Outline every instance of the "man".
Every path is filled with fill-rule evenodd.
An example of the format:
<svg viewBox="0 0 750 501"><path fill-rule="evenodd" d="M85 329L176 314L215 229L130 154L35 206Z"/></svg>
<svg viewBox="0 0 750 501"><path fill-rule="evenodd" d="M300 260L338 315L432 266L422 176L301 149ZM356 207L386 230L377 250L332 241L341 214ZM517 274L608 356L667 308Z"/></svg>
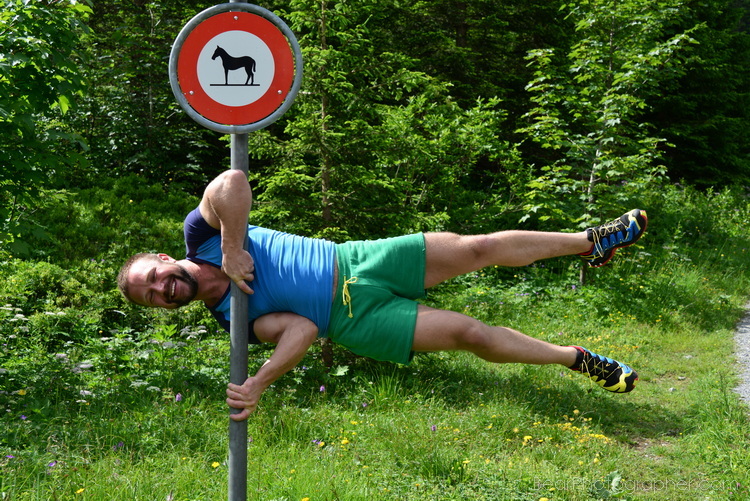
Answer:
<svg viewBox="0 0 750 501"><path fill-rule="evenodd" d="M490 326L460 313L431 308L416 302L431 287L453 277L489 266L525 266L542 259L578 254L594 268L606 264L617 249L637 242L647 226L646 212L636 209L607 224L577 233L553 233L510 230L486 235L461 236L453 233L426 233L373 241L348 242L343 244L301 237L247 225L253 197L246 175L236 169L224 172L209 184L199 205L185 220L186 259L178 261L164 254L137 254L124 264L117 282L126 299L148 307L176 308L200 299L228 331L230 283L235 282L249 297L250 341L276 343L274 353L260 370L242 385L228 384L227 404L243 411L230 417L236 420L246 419L255 409L261 394L270 384L300 361L316 337L328 337L358 354L377 359L409 364L414 352L465 350L494 363L560 364L586 375L609 392L630 392L639 377L629 366L579 347L554 345L525 335L510 328ZM248 251L243 250L244 239L248 239Z"/></svg>

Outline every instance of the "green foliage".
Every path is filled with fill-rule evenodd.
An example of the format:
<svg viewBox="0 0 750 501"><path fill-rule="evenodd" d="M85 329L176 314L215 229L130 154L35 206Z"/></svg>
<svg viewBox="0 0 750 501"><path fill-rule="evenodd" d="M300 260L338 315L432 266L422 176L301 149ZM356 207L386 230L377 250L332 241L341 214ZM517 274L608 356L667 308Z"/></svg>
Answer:
<svg viewBox="0 0 750 501"><path fill-rule="evenodd" d="M6 250L0 251L0 306L5 305L0 317L12 323L1 322L0 335L16 333L15 326L23 325L22 335L37 339L51 349L70 341L82 342L90 337L126 327L142 329L164 322L177 325L180 330L189 325L215 325L209 313L198 304L177 312L143 310L124 301L116 287L115 280L120 266L130 255L143 251L165 252L178 258L184 256L184 245L181 240L183 217L197 205L198 199L179 192L166 191L161 184L147 185L137 176L104 180L97 189L82 190L77 193L63 192L45 198L44 214L33 220L44 232L22 234L33 250L22 259Z"/></svg>
<svg viewBox="0 0 750 501"><path fill-rule="evenodd" d="M675 147L665 150L665 163L668 167L670 177L701 187L719 187L737 184L747 185L750 177L750 142L746 139L750 114L750 34L747 29L750 6L747 1L717 0L705 3L693 3L683 16L681 27L689 27L703 22L705 27L692 35L699 44L691 49L689 57L684 61L684 76L664 82L657 99L652 100L655 109L647 117Z"/></svg>
<svg viewBox="0 0 750 501"><path fill-rule="evenodd" d="M554 49L542 49L531 52L528 57L536 69L535 78L528 85L535 106L527 115L532 124L520 131L547 149L559 152L559 158L542 168L542 174L528 185L526 217L538 212L543 220L552 217L556 220L588 226L603 213L633 203L641 193L657 187L665 175L665 167L659 163L661 139L652 135L649 126L639 120L662 80L679 72L679 56L685 45L695 41L690 37L693 30L667 37L664 32L680 13L681 1L657 4L640 0L624 1L595 0L562 6L576 26L575 40L567 54L559 57Z"/></svg>
<svg viewBox="0 0 750 501"><path fill-rule="evenodd" d="M476 192L477 185L492 185L501 176L476 169L481 160L515 159L512 147L496 139L496 128L502 117L497 100L480 101L466 111L452 101L444 84L412 68L415 62L404 54L379 50L372 26L384 15L375 1L354 6L341 2L319 3L296 1L287 15L302 47L307 74L299 98L279 127L250 136L252 156L270 161L269 166L253 171L258 203L254 208L253 221L297 233L327 237L336 240L377 235L391 235L419 229L438 229L454 223L450 219L467 220L466 205L497 203L492 194Z"/></svg>
<svg viewBox="0 0 750 501"><path fill-rule="evenodd" d="M86 147L78 134L66 126L63 118L85 88L80 69L79 39L86 30L84 23L91 11L86 4L66 1L53 3L17 0L3 0L0 5L0 113L0 244L8 245L15 250L23 250L27 247L23 240L18 240L18 232L27 227L26 217L35 210L35 202L39 195L38 188L50 178L63 175L66 170L85 161L81 154Z"/></svg>
<svg viewBox="0 0 750 501"><path fill-rule="evenodd" d="M735 377L732 331L750 291L750 241L745 230L750 207L740 192L703 193L670 186L652 212L652 228L634 248L622 249L608 267L600 269L589 286L577 286L573 268L560 260L512 270L488 269L435 290L432 304L472 314L490 323L508 325L557 344L585 343L590 349L625 360L638 370L641 378L634 393L614 396L564 368L489 364L465 353L421 354L408 367L365 360L336 349L333 371L326 368L315 345L296 369L279 379L263 396L259 410L248 421L248 492L267 499L337 498L342 499L624 499L658 501L699 498L746 499L749 437L747 409L733 392ZM10 498L192 499L218 499L226 494L227 411L224 392L228 372L228 340L185 310L181 317L154 319L151 325L124 324L100 333L93 324L50 347L44 333L29 328L28 312L0 306L0 493ZM31 296L40 308L76 295L63 284L75 278L83 289L97 289L95 266L65 272L49 264L6 263L1 272L3 291L17 290L14 302ZM270 352L262 347L250 350L250 371L262 365ZM80 312L71 306L60 309L69 317ZM707 230L694 233L692 223Z"/></svg>
<svg viewBox="0 0 750 501"><path fill-rule="evenodd" d="M64 266L70 261L75 262L82 260L123 260L138 252L165 252L171 255L179 256L185 252L182 240L182 222L187 213L196 207L199 199L178 190L167 188L161 183L147 184L142 176L130 175L101 180L97 187L76 191L44 191L43 210L30 216L29 221L35 225L36 231L22 234L29 244L28 252L13 254L18 257L49 260Z"/></svg>
<svg viewBox="0 0 750 501"><path fill-rule="evenodd" d="M82 135L90 146L87 156L90 161L85 169L72 169L64 179L58 180L57 187L96 187L99 178L126 176L136 174L150 183L159 182L172 185L186 185L189 191L201 189L215 174L229 167L228 152L217 134L199 126L180 110L170 89L168 73L168 60L172 44L186 22L206 6L204 2L192 0L174 4L158 1L118 2L96 2L89 24L91 32L85 39L87 57L80 69L86 76L89 86L79 107L69 118L72 127Z"/></svg>

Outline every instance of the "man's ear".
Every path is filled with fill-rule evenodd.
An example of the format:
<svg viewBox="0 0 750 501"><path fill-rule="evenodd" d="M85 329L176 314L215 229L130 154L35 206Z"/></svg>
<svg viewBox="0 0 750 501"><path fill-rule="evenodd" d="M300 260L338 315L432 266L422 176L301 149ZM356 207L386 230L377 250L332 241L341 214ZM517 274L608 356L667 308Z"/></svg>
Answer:
<svg viewBox="0 0 750 501"><path fill-rule="evenodd" d="M158 258L165 262L172 263L176 262L176 260L170 256L166 254L162 253L158 253L160 254L157 254Z"/></svg>

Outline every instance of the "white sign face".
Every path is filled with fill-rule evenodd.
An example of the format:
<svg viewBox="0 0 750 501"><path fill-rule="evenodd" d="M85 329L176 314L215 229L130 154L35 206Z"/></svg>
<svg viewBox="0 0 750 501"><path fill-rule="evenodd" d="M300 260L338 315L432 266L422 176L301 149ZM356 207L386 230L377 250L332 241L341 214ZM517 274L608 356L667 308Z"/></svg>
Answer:
<svg viewBox="0 0 750 501"><path fill-rule="evenodd" d="M257 36L246 31L226 31L212 38L201 51L197 63L197 75L200 86L209 97L218 103L226 106L239 107L248 105L263 97L272 84L275 73L274 57L268 46Z"/></svg>

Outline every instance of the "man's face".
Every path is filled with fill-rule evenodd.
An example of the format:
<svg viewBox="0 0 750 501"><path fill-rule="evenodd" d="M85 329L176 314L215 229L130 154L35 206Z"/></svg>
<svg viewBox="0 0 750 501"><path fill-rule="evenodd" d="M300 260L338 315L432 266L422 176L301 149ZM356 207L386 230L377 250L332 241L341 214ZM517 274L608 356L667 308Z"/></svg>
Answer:
<svg viewBox="0 0 750 501"><path fill-rule="evenodd" d="M134 302L143 306L172 309L187 305L195 298L198 287L197 280L182 266L166 256L161 255L157 258L147 258L141 259L132 264L127 278L129 295Z"/></svg>

